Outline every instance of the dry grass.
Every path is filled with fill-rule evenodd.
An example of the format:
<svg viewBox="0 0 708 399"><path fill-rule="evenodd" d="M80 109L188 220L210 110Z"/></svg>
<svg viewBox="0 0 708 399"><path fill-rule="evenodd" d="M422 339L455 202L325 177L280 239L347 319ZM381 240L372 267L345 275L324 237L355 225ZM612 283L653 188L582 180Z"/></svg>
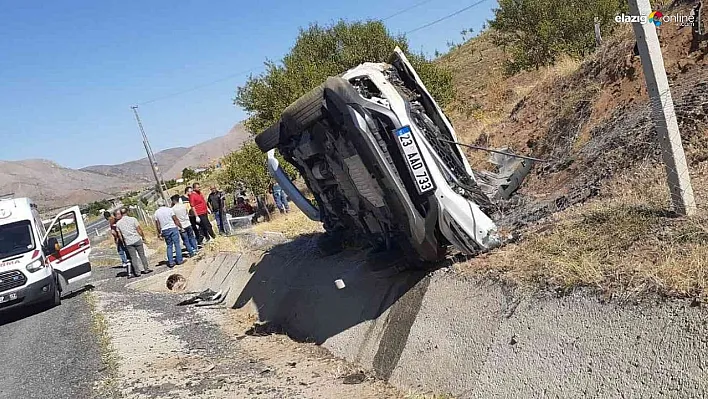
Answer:
<svg viewBox="0 0 708 399"><path fill-rule="evenodd" d="M461 141L494 148L509 147L516 151L528 152L527 143L536 133L535 123L545 119L547 111L552 108L535 110L531 115L521 114L523 129L509 127L510 116L518 105L536 93L542 95L551 104L558 99L550 92L557 85L559 80L564 80L579 70L582 61L568 57L559 60L555 65L530 71L525 71L512 76L505 75L504 66L506 56L502 50L493 44L494 32L490 30L464 44L458 49L442 57L438 62L453 71L453 81L457 90L457 98L446 110ZM481 151L466 150L468 158L474 167L485 169L489 168L488 160L489 154Z"/></svg>
<svg viewBox="0 0 708 399"><path fill-rule="evenodd" d="M290 213L283 215L275 213L270 222L265 222L254 225L253 228L254 232L260 233L268 231L273 232L281 232L288 238L294 238L306 234L325 232L321 223L312 221L301 211L295 206L291 204Z"/></svg>
<svg viewBox="0 0 708 399"><path fill-rule="evenodd" d="M115 247L115 243L112 237L100 237L98 239L94 239L91 236L92 240L92 247L99 248L111 248ZM111 234L108 232L104 234L108 236Z"/></svg>
<svg viewBox="0 0 708 399"><path fill-rule="evenodd" d="M675 217L668 212L668 192L661 167L647 167L633 173L627 173L607 187L605 195L587 204L558 214L535 231L526 231L522 241L460 265L461 270L478 274L492 274L522 287L543 287L564 291L581 286L590 287L606 295L628 298L651 292L680 297L708 297L708 210L700 206L708 196L708 187L704 182L708 172L708 165L703 164L693 170L694 187L699 203L699 214L688 218Z"/></svg>
<svg viewBox="0 0 708 399"><path fill-rule="evenodd" d="M699 210L698 214L689 218L672 217L667 211L671 207L662 166L640 165L611 181L602 181L602 195L589 203L558 213L541 225L522 231L522 240L458 265L463 272L496 277L521 287L566 290L582 286L610 295L628 298L649 292L682 297L700 297L708 300L708 279L705 272L708 260L708 170L706 138L708 130L684 137ZM579 122L577 135L571 149L574 154L586 148L599 131L593 129L622 107L646 101L640 63L630 55L634 41L631 27L627 26L606 39L606 45L585 60L564 59L550 67L505 77L503 69L505 53L493 44L493 31L486 32L437 61L453 70L459 101L447 110L461 141L492 147L508 146L519 153L543 152L564 126L575 128L574 122ZM668 27L662 31L664 59L670 76L675 82L689 75L700 78L704 62L688 67L685 51L691 32ZM596 167L587 163L556 173L531 175L522 190L531 197L552 196L572 189L567 177L585 173L583 169ZM488 169L488 153L467 152L473 167ZM583 102L592 104L589 113L578 114L577 105ZM631 157L633 148L626 146L627 155ZM614 169L607 176L619 173Z"/></svg>
<svg viewBox="0 0 708 399"><path fill-rule="evenodd" d="M121 261L116 251L115 256L93 256L90 258L91 266L94 267L111 267L115 266L120 265Z"/></svg>
<svg viewBox="0 0 708 399"><path fill-rule="evenodd" d="M92 324L91 329L99 344L99 348L101 353L101 359L104 369L104 377L96 383L95 388L98 392L98 396L104 398L116 398L120 397L117 381L117 376L119 364L119 360L108 331L108 324L103 313L98 308L97 299L91 291L84 295L84 298L89 307L92 318Z"/></svg>
<svg viewBox="0 0 708 399"><path fill-rule="evenodd" d="M209 242L204 244L203 251L205 253L232 252L239 252L242 248L241 243L237 237L222 236L218 236Z"/></svg>
<svg viewBox="0 0 708 399"><path fill-rule="evenodd" d="M454 399L454 397L450 395L444 394L422 394L412 393L407 395L406 394L405 399Z"/></svg>

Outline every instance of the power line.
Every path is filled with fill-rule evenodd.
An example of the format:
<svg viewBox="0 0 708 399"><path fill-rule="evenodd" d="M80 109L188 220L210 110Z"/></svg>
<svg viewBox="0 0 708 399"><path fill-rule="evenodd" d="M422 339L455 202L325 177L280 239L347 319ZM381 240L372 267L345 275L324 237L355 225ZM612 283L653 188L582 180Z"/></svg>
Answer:
<svg viewBox="0 0 708 399"><path fill-rule="evenodd" d="M260 68L262 66L257 66L246 70L231 74L219 79L215 80L196 86L183 90L169 94L158 97L151 100L140 103L137 105L144 105L183 94L194 91L237 77L241 76L247 73L251 72Z"/></svg>
<svg viewBox="0 0 708 399"><path fill-rule="evenodd" d="M448 19L466 11L489 0L480 0L466 7L445 16L426 24L405 32L406 35L426 28Z"/></svg>
<svg viewBox="0 0 708 399"><path fill-rule="evenodd" d="M431 2L433 0L426 0L419 2L401 10L394 13L386 17L381 19L381 21L386 21L411 10L427 3Z"/></svg>

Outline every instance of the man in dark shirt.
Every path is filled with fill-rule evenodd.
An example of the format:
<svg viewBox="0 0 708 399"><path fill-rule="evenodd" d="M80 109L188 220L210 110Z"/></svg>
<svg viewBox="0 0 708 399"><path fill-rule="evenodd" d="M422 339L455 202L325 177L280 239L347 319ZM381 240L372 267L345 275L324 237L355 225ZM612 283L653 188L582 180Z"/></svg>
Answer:
<svg viewBox="0 0 708 399"><path fill-rule="evenodd" d="M214 186L211 187L211 192L208 197L207 201L209 208L214 215L217 222L218 227L221 234L225 234L224 224L225 214L225 195Z"/></svg>

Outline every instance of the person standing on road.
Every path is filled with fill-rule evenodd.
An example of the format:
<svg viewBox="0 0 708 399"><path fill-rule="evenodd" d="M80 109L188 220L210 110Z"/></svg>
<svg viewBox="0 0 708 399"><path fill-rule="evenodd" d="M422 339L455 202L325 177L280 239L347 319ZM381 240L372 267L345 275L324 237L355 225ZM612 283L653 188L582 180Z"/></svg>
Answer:
<svg viewBox="0 0 708 399"><path fill-rule="evenodd" d="M197 218L197 222L201 228L201 232L204 237L204 242L208 242L212 239L216 238L214 231L208 216L210 211L206 201L200 190L200 183L193 183L193 190L189 197L190 204L195 213Z"/></svg>
<svg viewBox="0 0 708 399"><path fill-rule="evenodd" d="M128 276L132 276L132 269L128 259L125 245L120 237L120 236L115 225L116 225L117 219L108 211L104 211L104 217L108 222L110 231L116 245L117 251L121 260L123 266L126 270Z"/></svg>
<svg viewBox="0 0 708 399"><path fill-rule="evenodd" d="M222 192L218 190L216 186L211 186L211 192L208 197L207 204L211 212L214 214L220 234L224 235L225 233L224 223L225 215L225 196Z"/></svg>
<svg viewBox="0 0 708 399"><path fill-rule="evenodd" d="M188 205L180 202L180 196L177 194L171 197L172 209L182 227L181 236L190 257L194 257L198 250L198 245L194 233L193 228L190 223L189 216Z"/></svg>
<svg viewBox="0 0 708 399"><path fill-rule="evenodd" d="M184 263L180 239L180 232L183 228L173 209L166 206L164 200L160 199L157 201L158 207L154 215L155 226L158 233L158 237L164 238L166 245L168 267L172 268L176 265Z"/></svg>
<svg viewBox="0 0 708 399"><path fill-rule="evenodd" d="M124 243L131 260L135 277L153 272L151 271L144 249L145 234L137 219L121 212L118 209L114 214L117 221L116 227L121 239Z"/></svg>

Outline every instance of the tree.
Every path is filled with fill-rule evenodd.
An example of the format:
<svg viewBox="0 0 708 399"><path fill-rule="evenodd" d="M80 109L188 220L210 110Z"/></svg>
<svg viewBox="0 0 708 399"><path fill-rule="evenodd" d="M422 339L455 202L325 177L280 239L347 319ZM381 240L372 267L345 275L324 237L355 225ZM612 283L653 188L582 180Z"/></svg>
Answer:
<svg viewBox="0 0 708 399"><path fill-rule="evenodd" d="M186 181L192 180L197 177L195 176L197 175L193 169L186 167L185 167L182 172L182 176L181 177Z"/></svg>
<svg viewBox="0 0 708 399"><path fill-rule="evenodd" d="M218 176L219 183L229 191L234 191L238 188L238 184L242 183L256 195L261 196L266 194L272 179L266 168L267 156L259 149L255 143L251 142L246 144L239 150L231 153L224 158L223 162L223 166ZM295 168L284 160L277 154L281 166L288 176L293 179L297 176L297 172Z"/></svg>
<svg viewBox="0 0 708 399"><path fill-rule="evenodd" d="M591 0L587 1L565 0L498 0L499 7L494 10L495 17L488 25L499 33L495 38L496 44L506 47L511 57L507 64L507 70L511 73L552 64L562 55L580 58L594 50L595 46L594 29L594 16L599 18L603 33L609 33L617 25L613 18L627 7L626 2L619 0Z"/></svg>
<svg viewBox="0 0 708 399"><path fill-rule="evenodd" d="M252 132L258 133L277 121L286 107L297 99L325 81L327 77L336 76L347 70L364 62L387 62L396 46L404 51L431 93L443 107L454 98L451 72L417 54L409 54L408 42L404 36L392 36L381 21L353 22L341 21L333 25L323 26L314 23L306 29L301 30L293 48L279 63L266 61L266 72L256 77L250 76L245 85L238 88L234 103L247 111L250 116L245 125Z"/></svg>
<svg viewBox="0 0 708 399"><path fill-rule="evenodd" d="M112 203L106 200L100 200L98 201L92 202L88 204L85 210L87 213L92 214L100 215L101 214L100 210L106 210L112 207Z"/></svg>
<svg viewBox="0 0 708 399"><path fill-rule="evenodd" d="M121 203L126 207L139 205L138 204L138 198L137 194L133 196L127 196L121 199Z"/></svg>

